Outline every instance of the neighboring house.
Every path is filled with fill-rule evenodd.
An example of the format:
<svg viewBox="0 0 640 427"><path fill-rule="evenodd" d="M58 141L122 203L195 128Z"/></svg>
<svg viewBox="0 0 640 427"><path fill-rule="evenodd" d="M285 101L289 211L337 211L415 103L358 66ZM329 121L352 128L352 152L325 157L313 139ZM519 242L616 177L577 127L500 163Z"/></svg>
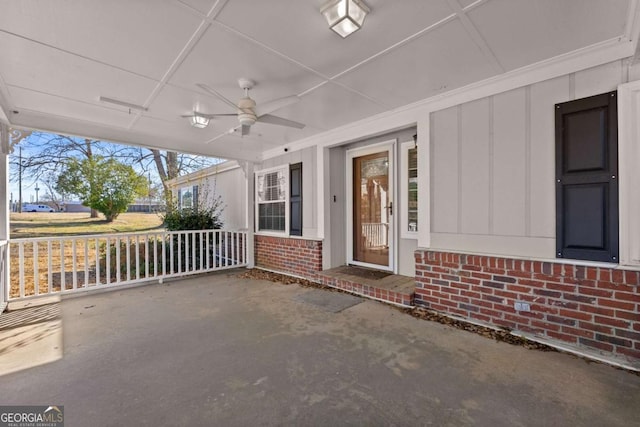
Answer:
<svg viewBox="0 0 640 427"><path fill-rule="evenodd" d="M206 168L199 171L170 180L168 184L175 198L179 208L191 208L199 204L210 206L213 201L219 198L221 203L221 218L225 229L232 230L247 229L246 207L247 195L247 187L244 169L235 161L227 161Z"/></svg>

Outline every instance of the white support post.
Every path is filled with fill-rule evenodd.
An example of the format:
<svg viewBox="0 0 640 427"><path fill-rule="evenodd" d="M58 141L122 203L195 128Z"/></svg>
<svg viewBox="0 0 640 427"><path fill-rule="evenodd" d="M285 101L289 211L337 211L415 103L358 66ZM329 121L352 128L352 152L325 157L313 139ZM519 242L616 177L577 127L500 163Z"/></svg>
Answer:
<svg viewBox="0 0 640 427"><path fill-rule="evenodd" d="M431 199L430 189L431 165L430 153L431 149L430 120L430 114L426 112L426 115L419 120L417 124L417 145L418 149L417 153L419 190L418 205L418 213L419 217L418 224L418 248L429 248L431 245L431 235L430 231L431 227L430 209Z"/></svg>
<svg viewBox="0 0 640 427"><path fill-rule="evenodd" d="M246 206L245 225L247 233L246 243L246 248L245 248L247 259L246 258L247 268L253 268L255 265L254 239L255 219L255 215L254 196L255 192L254 185L254 164L251 162L245 162L243 169L245 174L246 192Z"/></svg>
<svg viewBox="0 0 640 427"><path fill-rule="evenodd" d="M4 268L0 270L1 277L0 278L0 313L3 311L8 300L9 288L9 250L8 243L10 235L9 224L10 219L8 194L10 194L9 189L9 155L10 151L9 130L6 124L0 122L0 241L6 242L6 247L0 252L3 258L0 261Z"/></svg>

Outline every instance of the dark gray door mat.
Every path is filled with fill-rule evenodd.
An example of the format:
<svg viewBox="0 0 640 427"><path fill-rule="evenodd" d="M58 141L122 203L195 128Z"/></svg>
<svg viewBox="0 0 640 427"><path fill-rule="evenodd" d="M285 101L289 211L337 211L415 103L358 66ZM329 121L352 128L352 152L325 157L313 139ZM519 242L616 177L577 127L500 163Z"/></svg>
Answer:
<svg viewBox="0 0 640 427"><path fill-rule="evenodd" d="M328 312L337 313L362 302L362 298L352 295L342 293L311 289L307 292L298 295L294 297L295 300L316 306Z"/></svg>

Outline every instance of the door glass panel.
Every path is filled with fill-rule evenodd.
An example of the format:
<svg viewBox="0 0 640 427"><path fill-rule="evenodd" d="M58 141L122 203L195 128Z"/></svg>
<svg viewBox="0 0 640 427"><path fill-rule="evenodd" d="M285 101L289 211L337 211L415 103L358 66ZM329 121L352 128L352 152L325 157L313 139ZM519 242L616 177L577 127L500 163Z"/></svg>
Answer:
<svg viewBox="0 0 640 427"><path fill-rule="evenodd" d="M354 247L353 259L356 261L384 266L389 266L389 232L391 209L391 195L389 191L389 162L388 151L353 158L354 210Z"/></svg>

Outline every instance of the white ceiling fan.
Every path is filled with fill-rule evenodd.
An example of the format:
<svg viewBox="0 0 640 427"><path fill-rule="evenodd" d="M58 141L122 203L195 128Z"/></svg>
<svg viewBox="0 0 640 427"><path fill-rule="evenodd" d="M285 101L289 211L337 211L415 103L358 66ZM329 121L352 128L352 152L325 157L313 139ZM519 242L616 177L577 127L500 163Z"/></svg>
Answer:
<svg viewBox="0 0 640 427"><path fill-rule="evenodd" d="M257 122L290 127L298 129L305 128L304 124L269 114L271 112L295 103L301 99L296 95L290 96L269 101L257 106L255 101L248 94L249 90L255 86L255 82L249 79L241 78L238 81L240 88L244 90L244 97L239 100L237 104L231 101L215 90L207 85L199 82L197 86L207 92L217 97L231 107L236 110L236 113L212 114L203 114L195 112L193 115L186 115L182 117L193 117L197 116L202 118L209 119L221 116L238 116L239 125L226 132L215 139L234 132L239 128L241 129L241 136L249 135L251 126Z"/></svg>

